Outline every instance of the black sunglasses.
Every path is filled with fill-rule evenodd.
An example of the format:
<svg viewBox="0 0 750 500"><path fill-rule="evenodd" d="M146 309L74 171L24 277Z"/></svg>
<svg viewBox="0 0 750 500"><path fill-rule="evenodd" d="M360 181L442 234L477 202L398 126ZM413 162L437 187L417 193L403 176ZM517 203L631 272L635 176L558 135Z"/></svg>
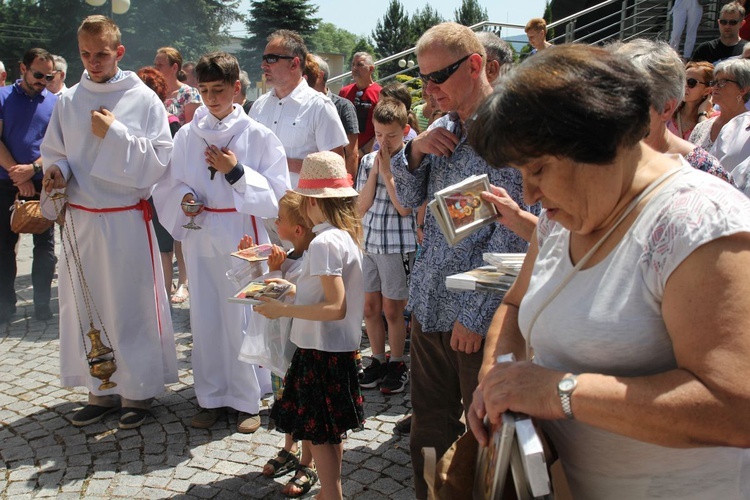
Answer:
<svg viewBox="0 0 750 500"><path fill-rule="evenodd" d="M275 54L263 54L262 56L262 60L267 63L269 64L273 64L277 62L281 59L284 59L291 60L295 58L295 56L290 56Z"/></svg>
<svg viewBox="0 0 750 500"><path fill-rule="evenodd" d="M443 83L453 75L463 62L474 54L469 54L452 64L440 70L435 71L428 74L419 73L420 77L425 85L430 81L438 85Z"/></svg>
<svg viewBox="0 0 750 500"><path fill-rule="evenodd" d="M725 25L730 24L728 25L734 26L736 25L741 21L737 20L733 19L733 20L720 19L719 22L721 25Z"/></svg>
<svg viewBox="0 0 750 500"><path fill-rule="evenodd" d="M696 87L697 84L701 84L707 86L709 86L709 84L698 80L693 78L687 78L686 83L687 87L691 89Z"/></svg>
<svg viewBox="0 0 750 500"><path fill-rule="evenodd" d="M32 76L36 79L39 80L44 79L49 82L53 80L56 72L51 73L46 75L40 72L32 72Z"/></svg>

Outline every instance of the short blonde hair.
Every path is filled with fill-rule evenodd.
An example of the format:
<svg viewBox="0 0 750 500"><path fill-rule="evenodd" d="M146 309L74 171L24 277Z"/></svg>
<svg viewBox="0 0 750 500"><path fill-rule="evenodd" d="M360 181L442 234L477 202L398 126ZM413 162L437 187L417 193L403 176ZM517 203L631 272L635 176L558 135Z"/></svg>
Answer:
<svg viewBox="0 0 750 500"><path fill-rule="evenodd" d="M79 35L84 34L92 36L105 36L110 39L113 43L112 47L115 48L121 45L121 33L119 28L112 19L102 15L92 15L87 17L86 17L78 29L77 34Z"/></svg>
<svg viewBox="0 0 750 500"><path fill-rule="evenodd" d="M546 33L547 25L545 19L541 18L533 18L528 21L525 27L525 33L531 30L540 31L545 31Z"/></svg>
<svg viewBox="0 0 750 500"><path fill-rule="evenodd" d="M288 216L288 217L293 224L301 226L307 230L311 229L308 219L304 216L302 204L303 202L303 196L293 191L287 191L279 201L279 213L283 208Z"/></svg>
<svg viewBox="0 0 750 500"><path fill-rule="evenodd" d="M434 26L422 35L417 43L416 48L417 56L437 47L442 47L455 57L458 58L474 53L479 54L482 58L482 69L486 58L486 51L474 32L469 28L460 24L452 22L445 22Z"/></svg>

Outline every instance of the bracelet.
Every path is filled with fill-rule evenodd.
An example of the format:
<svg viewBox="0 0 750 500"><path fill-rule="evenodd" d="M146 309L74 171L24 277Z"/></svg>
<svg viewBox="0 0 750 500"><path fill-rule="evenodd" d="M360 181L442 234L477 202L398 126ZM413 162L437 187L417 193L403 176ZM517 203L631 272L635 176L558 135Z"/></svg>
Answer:
<svg viewBox="0 0 750 500"><path fill-rule="evenodd" d="M424 227L424 224L417 224L417 228L420 229L424 229L425 225Z"/></svg>

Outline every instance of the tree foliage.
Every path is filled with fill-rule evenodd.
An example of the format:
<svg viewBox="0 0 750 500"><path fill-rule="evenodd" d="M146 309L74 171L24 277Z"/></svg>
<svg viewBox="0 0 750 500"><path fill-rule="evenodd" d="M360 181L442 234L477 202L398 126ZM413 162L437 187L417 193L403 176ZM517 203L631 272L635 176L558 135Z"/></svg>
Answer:
<svg viewBox="0 0 750 500"><path fill-rule="evenodd" d="M454 11L455 18L455 22L467 26L471 26L489 19L487 10L480 5L478 0L462 0L462 3L460 7Z"/></svg>
<svg viewBox="0 0 750 500"><path fill-rule="evenodd" d="M417 9L412 17L411 22L412 31L417 39L425 32L432 27L445 21L445 19L433 8L428 4L421 10Z"/></svg>
<svg viewBox="0 0 750 500"><path fill-rule="evenodd" d="M240 64L250 75L252 80L254 76L260 80L260 62L269 35L279 29L287 29L296 31L302 36L310 50L317 50L312 42L313 36L317 30L321 19L312 17L318 12L318 7L310 4L308 0L252 0L248 17L245 21L249 36L242 42L243 50L239 53Z"/></svg>
<svg viewBox="0 0 750 500"><path fill-rule="evenodd" d="M235 0L151 0L131 2L131 8L124 14L114 16L114 20L122 31L122 44L126 47L126 53L120 64L122 68L135 70L143 66L152 64L156 50L162 46L175 46L186 59L194 59L206 52L217 49L228 40L226 29L232 22L240 18L237 9L239 2ZM68 85L76 83L83 69L78 55L77 30L80 23L86 16L94 14L111 15L109 2L100 7L90 6L82 0L0 0L0 57L9 69L17 69L13 63L21 59L24 52L31 47L41 47L64 57L68 63Z"/></svg>
<svg viewBox="0 0 750 500"><path fill-rule="evenodd" d="M372 33L375 44L376 55L378 59L392 55L414 46L417 36L413 31L410 19L403 6L399 0L390 0L387 10L383 18L378 20ZM393 61L379 67L381 77L389 75L399 70L397 62Z"/></svg>
<svg viewBox="0 0 750 500"><path fill-rule="evenodd" d="M346 30L339 28L332 23L322 22L318 26L317 31L309 37L309 45L314 47L315 53L332 53L348 55L357 44L360 37Z"/></svg>

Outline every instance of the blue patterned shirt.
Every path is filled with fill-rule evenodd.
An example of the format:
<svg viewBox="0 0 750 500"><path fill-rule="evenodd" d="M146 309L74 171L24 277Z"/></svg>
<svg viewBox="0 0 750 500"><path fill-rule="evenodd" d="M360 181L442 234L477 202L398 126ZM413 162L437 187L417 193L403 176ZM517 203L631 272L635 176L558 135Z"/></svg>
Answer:
<svg viewBox="0 0 750 500"><path fill-rule="evenodd" d="M411 276L409 304L425 332L452 332L454 322L458 321L468 329L484 337L501 299L498 295L481 292L449 292L444 284L446 276L466 271L484 265L482 254L486 252L526 252L527 242L499 223L486 226L450 247L431 214L427 209L422 254L415 264ZM430 128L443 127L462 138L450 157L426 155L417 169L412 172L408 170L408 146L394 157L391 168L399 201L403 206L416 209L426 200L432 200L436 191L461 181L472 175L488 174L491 185L503 187L522 208L530 210L522 201L522 180L519 172L511 168L494 168L477 155L466 142L465 127L454 112L436 121ZM539 207L535 206L533 212L539 214Z"/></svg>

